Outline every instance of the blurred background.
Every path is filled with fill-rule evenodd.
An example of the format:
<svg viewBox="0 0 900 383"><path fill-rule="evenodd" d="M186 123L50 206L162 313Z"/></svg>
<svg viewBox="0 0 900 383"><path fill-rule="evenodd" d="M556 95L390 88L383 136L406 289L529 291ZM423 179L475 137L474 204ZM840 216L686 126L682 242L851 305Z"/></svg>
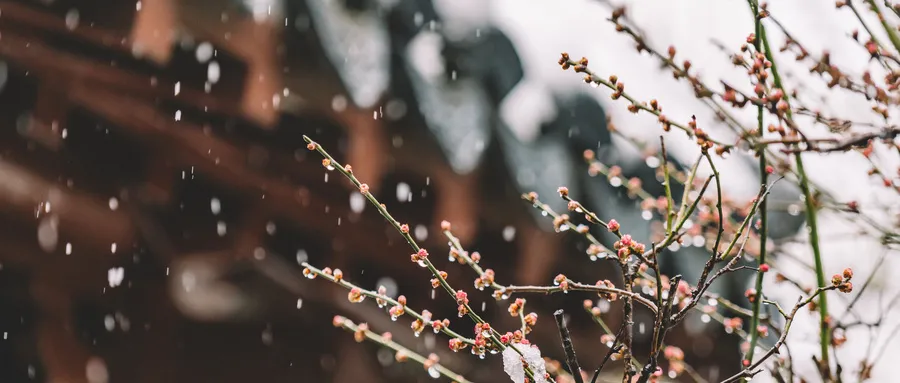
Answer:
<svg viewBox="0 0 900 383"><path fill-rule="evenodd" d="M330 325L335 313L363 323L422 353L436 352L445 365L475 381L507 381L500 359L450 353L443 335L413 336L405 320L395 322L372 302L351 305L340 286L302 278L300 262L343 269L345 278L369 289L385 285L389 295L405 294L411 305L455 320L455 305L445 296L432 294L427 275L409 261L407 244L344 178L324 170L317 155L306 150L302 135L309 135L355 172L430 251L453 285L470 289L474 275L444 257L447 246L439 222L449 220L466 248L478 251L504 284L549 284L558 272L586 282L617 277L611 264L589 260L578 237L554 232L551 221L518 197L534 190L558 212L566 207L554 194L561 184L602 216L615 218L637 238L650 238L655 214L621 186L635 176L654 197L663 192L657 176L658 125L653 118L633 115L555 64L560 52L589 57L595 70L618 75L640 99L658 98L673 119L708 121L710 133L731 137L693 97L690 87L675 82L605 20L614 6L604 1L412 0L4 0L0 2L0 341L0 382L409 382L433 380L421 366L395 363L393 354ZM658 50L674 44L712 79L742 79L716 42L734 51L752 29L752 19L743 1L665 2L633 1L630 17L647 32ZM542 319L530 338L551 358L564 359L551 312L565 307L583 366L593 369L607 350L598 340L602 332L580 306L592 296L575 294L529 298L529 307ZM694 315L667 342L682 347L698 376L714 382L740 370L739 341L707 316ZM888 223L896 216L896 199L869 191L863 162L838 160L848 173L834 180L834 160L809 163L815 178L846 199L882 202L876 209ZM773 4L812 46L829 44L836 51L848 31L831 6ZM771 233L777 244L802 259L806 250L798 188L782 181L773 193ZM708 256L703 233L695 233L685 246L667 250L663 271L693 280ZM721 165L730 197L751 199L759 182L752 157L739 152ZM847 254L878 252L878 242L833 236L825 249L831 273L848 266ZM487 293L470 292L472 303L494 327L513 327L518 321ZM666 141L678 167L690 166L697 148L680 134L670 134ZM581 155L590 148L603 163L622 167L621 177L590 177ZM714 291L740 303L751 274L723 278ZM798 363L811 371L816 334L799 332ZM653 330L649 313L637 311L638 354ZM821 103L853 113L856 107L836 94ZM611 304L603 318L618 327L619 303ZM863 274L877 268L872 257L854 264ZM607 128L610 121L634 140L611 135ZM876 287L888 294L897 288L881 277ZM470 323L452 320L462 334L471 334ZM797 291L788 291L784 300L794 302ZM897 357L896 346L883 351Z"/></svg>

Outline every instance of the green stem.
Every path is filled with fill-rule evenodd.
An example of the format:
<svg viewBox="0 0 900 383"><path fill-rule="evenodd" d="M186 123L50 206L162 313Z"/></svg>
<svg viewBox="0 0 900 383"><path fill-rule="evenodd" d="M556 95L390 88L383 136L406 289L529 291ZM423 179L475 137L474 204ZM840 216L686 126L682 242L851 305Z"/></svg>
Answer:
<svg viewBox="0 0 900 383"><path fill-rule="evenodd" d="M811 192L809 179L804 169L801 153L797 152L795 156L799 178L799 184L805 200L807 224L809 232L810 245L813 253L816 271L817 286L821 289L827 286L819 245L818 228L817 224L815 203ZM828 310L826 294L818 294L818 309L820 316L820 336L821 364L823 372L830 370L829 355L828 351L830 343L830 331L828 323ZM771 69L775 86L780 89L784 89L776 63L769 47L769 43L766 37L766 30L764 25L760 24L760 32L759 36L764 47L766 59L772 63ZM786 113L787 118L793 118L789 107ZM784 92L784 101L789 102L788 92Z"/></svg>
<svg viewBox="0 0 900 383"><path fill-rule="evenodd" d="M666 215L666 226L667 236L672 234L673 226L673 221L675 217L674 204L670 183L671 181L669 171L669 167L666 149L663 137L660 135L661 152L665 182L664 183L667 202ZM686 187L690 187L688 184Z"/></svg>
<svg viewBox="0 0 900 383"><path fill-rule="evenodd" d="M752 304L752 314L750 326L750 330L751 336L749 348L745 359L753 363L754 353L760 336L758 329L760 321L761 302L763 297L763 279L764 273L761 269L757 274L756 278L755 287L756 294ZM760 238L758 263L760 268L766 263L767 225L767 200L761 201L760 212L760 221L759 234ZM757 51L761 51L760 37L761 33L762 25L758 7L751 2L750 4L751 8L754 13L756 38L754 44ZM761 181L764 185L768 183L768 177L766 155L764 148L758 150L759 162L759 170L761 177ZM763 122L764 111L763 106L757 106L757 127L759 136L761 139L763 135L764 121Z"/></svg>

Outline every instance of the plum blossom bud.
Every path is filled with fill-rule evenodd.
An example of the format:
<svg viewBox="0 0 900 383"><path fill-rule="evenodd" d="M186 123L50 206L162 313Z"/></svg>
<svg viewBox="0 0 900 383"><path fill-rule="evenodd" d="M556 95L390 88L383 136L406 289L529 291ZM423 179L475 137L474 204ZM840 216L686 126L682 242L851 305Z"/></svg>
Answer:
<svg viewBox="0 0 900 383"><path fill-rule="evenodd" d="M348 300L353 303L358 303L363 301L365 297L359 288L354 287L349 291L348 296Z"/></svg>
<svg viewBox="0 0 900 383"><path fill-rule="evenodd" d="M367 324L365 323L360 323L357 328L357 330L354 334L354 339L358 342L362 342L364 341L366 337L366 333L369 329Z"/></svg>
<svg viewBox="0 0 900 383"><path fill-rule="evenodd" d="M852 282L843 282L838 288L839 290L840 291L844 293L848 293L852 292L853 287Z"/></svg>
<svg viewBox="0 0 900 383"><path fill-rule="evenodd" d="M838 274L833 275L833 276L831 281L834 286L839 286L843 282L843 278L842 275Z"/></svg>
<svg viewBox="0 0 900 383"><path fill-rule="evenodd" d="M307 144L307 149L311 151L316 150L317 146L318 145L314 142L311 142Z"/></svg>
<svg viewBox="0 0 900 383"><path fill-rule="evenodd" d="M521 310L525 303L525 300L521 298L517 298L514 302L509 305L508 311L510 315L511 316L516 317L514 316L519 316L521 312Z"/></svg>
<svg viewBox="0 0 900 383"><path fill-rule="evenodd" d="M567 280L566 276L563 274L558 274L554 279L554 285L558 285Z"/></svg>
<svg viewBox="0 0 900 383"><path fill-rule="evenodd" d="M462 290L458 290L455 294L456 300L458 304L463 305L468 304L469 301L467 297L467 293L466 292Z"/></svg>
<svg viewBox="0 0 900 383"><path fill-rule="evenodd" d="M607 224L607 227L610 232L616 232L620 230L620 225L615 219L611 219Z"/></svg>
<svg viewBox="0 0 900 383"><path fill-rule="evenodd" d="M467 347L467 344L463 341L462 340L457 338L454 338L449 340L449 347L452 351L457 352Z"/></svg>
<svg viewBox="0 0 900 383"><path fill-rule="evenodd" d="M389 314L391 315L392 319L395 319L405 313L404 307L401 305L395 305L397 306L392 306L389 310Z"/></svg>
<svg viewBox="0 0 900 383"><path fill-rule="evenodd" d="M842 273L843 277L848 280L852 279L853 275L853 273L852 269L848 268L845 268Z"/></svg>
<svg viewBox="0 0 900 383"><path fill-rule="evenodd" d="M400 227L400 231L405 234L409 233L409 226L406 224L402 224Z"/></svg>
<svg viewBox="0 0 900 383"><path fill-rule="evenodd" d="M359 189L360 193L364 195L368 193L369 193L369 186L366 184L364 183L360 185Z"/></svg>
<svg viewBox="0 0 900 383"><path fill-rule="evenodd" d="M431 353L423 364L423 367L427 370L431 369L433 367L438 363L439 359L439 358L436 354L432 353Z"/></svg>
<svg viewBox="0 0 900 383"><path fill-rule="evenodd" d="M422 248L420 248L417 253L411 255L411 260L414 262L421 262L428 258L428 253L426 249Z"/></svg>
<svg viewBox="0 0 900 383"><path fill-rule="evenodd" d="M745 296L748 300L749 302L753 303L756 299L757 292L756 290L751 288L745 291Z"/></svg>
<svg viewBox="0 0 900 383"><path fill-rule="evenodd" d="M443 220L441 223L441 230L443 231L447 231L451 230L451 224L449 221Z"/></svg>

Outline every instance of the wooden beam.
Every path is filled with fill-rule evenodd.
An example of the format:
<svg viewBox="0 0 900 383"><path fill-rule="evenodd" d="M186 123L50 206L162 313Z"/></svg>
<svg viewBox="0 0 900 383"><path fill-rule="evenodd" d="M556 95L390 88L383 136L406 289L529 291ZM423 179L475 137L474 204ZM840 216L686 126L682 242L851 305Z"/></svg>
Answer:
<svg viewBox="0 0 900 383"><path fill-rule="evenodd" d="M169 116L163 116L153 106L119 93L114 93L95 86L77 85L70 91L72 102L115 125L122 133L144 144L165 152L173 162L185 167L192 167L213 181L249 198L258 200L261 207L274 218L285 218L297 224L302 228L325 238L345 239L349 249L367 255L371 250L385 247L384 226L382 221L366 220L339 227L333 224L325 224L320 212L328 205L331 217L350 215L349 207L345 200L335 200L316 193L308 193L303 196L308 204L300 203L300 188L287 182L268 177L250 168L247 164L247 154L224 141L206 134L198 127L185 122L177 122ZM400 257L395 261L400 264Z"/></svg>
<svg viewBox="0 0 900 383"><path fill-rule="evenodd" d="M0 211L4 216L27 222L35 222L35 216L57 216L59 238L69 238L93 250L103 250L103 256L110 254L111 243L115 243L123 248L129 247L136 238L133 228L127 215L121 212L110 210L107 202L102 202L84 194L74 192L56 184L45 180L25 169L4 160L0 160ZM61 240L58 246L64 246Z"/></svg>
<svg viewBox="0 0 900 383"><path fill-rule="evenodd" d="M185 87L176 95L174 91L175 83L165 78L154 75L138 73L88 59L53 48L37 40L27 38L18 33L16 27L0 23L0 55L12 65L23 69L41 78L56 76L69 79L75 84L88 84L92 87L104 87L152 102L157 99L169 101L195 110L212 112L225 116L240 116L240 107L238 103L194 89Z"/></svg>
<svg viewBox="0 0 900 383"><path fill-rule="evenodd" d="M172 56L172 52L175 41L175 33L177 29L176 18L177 7L174 0L142 0L136 4L140 4L140 8L136 13L136 17L130 33L132 48L136 56L145 57L161 65L167 64Z"/></svg>
<svg viewBox="0 0 900 383"><path fill-rule="evenodd" d="M55 151L61 149L63 138L63 131L66 127L69 108L66 92L69 87L64 84L69 80L61 76L46 76L39 81L37 97L33 111L26 130L22 133L25 137L37 142L46 148Z"/></svg>
<svg viewBox="0 0 900 383"><path fill-rule="evenodd" d="M0 18L0 26L14 30L27 28L32 30L65 37L78 41L106 48L122 54L132 55L130 40L125 36L121 36L109 31L93 26L80 25L73 28L67 26L64 19L23 4L18 1L1 0L0 5L2 12L2 18Z"/></svg>

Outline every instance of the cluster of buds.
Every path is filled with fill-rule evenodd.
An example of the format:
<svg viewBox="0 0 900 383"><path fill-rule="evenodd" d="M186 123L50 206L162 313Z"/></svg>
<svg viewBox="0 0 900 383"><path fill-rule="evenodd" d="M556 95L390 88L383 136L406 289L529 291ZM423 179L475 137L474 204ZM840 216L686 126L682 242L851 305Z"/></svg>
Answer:
<svg viewBox="0 0 900 383"><path fill-rule="evenodd" d="M311 279L315 279L317 275L310 269L308 268L304 268L302 272L302 273L306 278Z"/></svg>
<svg viewBox="0 0 900 383"><path fill-rule="evenodd" d="M728 103L734 107L743 107L749 101L747 99L737 93L735 89L729 86L725 86L725 89L721 96L723 101ZM744 63L743 58L739 55L733 55L740 61L734 61L735 65L740 65Z"/></svg>
<svg viewBox="0 0 900 383"><path fill-rule="evenodd" d="M586 250L586 252L591 258L593 260L596 258L606 250L602 247L598 245L594 244L590 244Z"/></svg>
<svg viewBox="0 0 900 383"><path fill-rule="evenodd" d="M468 314L468 305L469 301L467 297L467 293L459 289L455 294L456 299L458 306L458 314L460 318Z"/></svg>
<svg viewBox="0 0 900 383"><path fill-rule="evenodd" d="M475 288L479 290L484 290L485 287L488 287L493 285L495 281L495 272L491 269L485 269L481 276L475 279L474 284Z"/></svg>
<svg viewBox="0 0 900 383"><path fill-rule="evenodd" d="M692 115L691 119L688 123L689 128L691 128L694 134L696 139L696 143L700 146L702 150L707 150L713 147L714 143L705 131L697 127L697 121L696 116Z"/></svg>
<svg viewBox="0 0 900 383"><path fill-rule="evenodd" d="M736 330L742 329L743 321L740 317L735 317L733 318L725 318L723 321L723 325L725 329L726 333L732 333Z"/></svg>
<svg viewBox="0 0 900 383"><path fill-rule="evenodd" d="M638 193L642 191L642 183L641 179L636 177L631 177L626 184L627 193L629 197L634 198Z"/></svg>
<svg viewBox="0 0 900 383"><path fill-rule="evenodd" d="M533 327L535 326L538 318L536 313L532 312L524 316L525 328L525 333L527 334L531 332Z"/></svg>
<svg viewBox="0 0 900 383"><path fill-rule="evenodd" d="M439 358L435 353L431 353L427 358L423 364L424 370L428 370L435 366L439 362Z"/></svg>
<svg viewBox="0 0 900 383"><path fill-rule="evenodd" d="M561 67L564 70L568 70L570 67L570 57L567 52L563 52L560 57L558 61L558 63Z"/></svg>
<svg viewBox="0 0 900 383"><path fill-rule="evenodd" d="M424 331L425 327L425 322L421 319L418 319L418 318L411 322L410 328L414 331L414 334L417 338Z"/></svg>
<svg viewBox="0 0 900 383"><path fill-rule="evenodd" d="M745 291L745 297L747 298L750 303L754 303L756 301L757 297L757 290L752 288L750 288Z"/></svg>
<svg viewBox="0 0 900 383"><path fill-rule="evenodd" d="M851 281L853 274L852 269L846 267L841 274L836 274L833 276L831 281L834 286L838 288L839 291L846 293L851 293L853 286Z"/></svg>
<svg viewBox="0 0 900 383"><path fill-rule="evenodd" d="M471 352L475 355L484 355L487 349L495 347L490 340L493 334L493 330L490 325L491 324L484 322L486 323L477 323L474 328L475 336L474 341L474 345Z"/></svg>
<svg viewBox="0 0 900 383"><path fill-rule="evenodd" d="M387 296L386 295L387 291L386 287L382 285L378 287L377 292L378 296L375 298L377 304L379 308L383 308L387 303L388 302L381 297Z"/></svg>
<svg viewBox="0 0 900 383"><path fill-rule="evenodd" d="M609 348L613 347L615 342L616 338L614 335L610 334L607 333L600 336L600 342Z"/></svg>
<svg viewBox="0 0 900 383"><path fill-rule="evenodd" d="M415 263L418 263L424 266L424 262L427 258L428 257L428 253L426 249L422 248L420 248L417 252L412 254L411 257L411 261Z"/></svg>
<svg viewBox="0 0 900 383"><path fill-rule="evenodd" d="M402 295L397 298L398 304L390 308L389 311L392 320L397 320L397 318L405 313L405 309L407 300L405 296Z"/></svg>
<svg viewBox="0 0 900 383"><path fill-rule="evenodd" d="M611 219L607 224L607 228L609 232L615 233L619 231L620 229L620 224L615 219Z"/></svg>
<svg viewBox="0 0 900 383"><path fill-rule="evenodd" d="M567 293L569 289L569 282L567 277L563 274L558 274L554 279L553 284L560 287L561 290L565 293Z"/></svg>
<svg viewBox="0 0 900 383"><path fill-rule="evenodd" d="M349 291L348 296L348 300L353 303L358 303L362 302L365 298L365 296L359 288L355 287Z"/></svg>
<svg viewBox="0 0 900 383"><path fill-rule="evenodd" d="M441 285L441 280L446 280L449 274L444 271L439 271L438 274L440 278L433 278L430 280L432 287L436 289L437 288Z"/></svg>
<svg viewBox="0 0 900 383"><path fill-rule="evenodd" d="M609 301L613 301L617 300L617 294L608 292L598 291L598 294L600 297ZM607 280L601 280L596 282L596 286L601 287L611 288L615 288L615 285L611 281ZM589 302L591 301L586 301Z"/></svg>
<svg viewBox="0 0 900 383"><path fill-rule="evenodd" d="M645 252L646 248L644 244L634 241L630 235L628 234L622 236L619 240L614 243L614 249L616 250L621 262L624 262L628 260L631 254L642 254Z"/></svg>
<svg viewBox="0 0 900 383"><path fill-rule="evenodd" d="M616 100L620 99L624 94L625 86L624 82L622 82L618 81L617 77L611 76L610 79L611 84L613 79L616 79L615 85L616 89L611 95L611 99Z"/></svg>
<svg viewBox="0 0 900 383"><path fill-rule="evenodd" d="M452 262L453 261L459 262L461 264L465 264L465 259L462 255L459 250L453 247L451 247L448 254L448 260Z"/></svg>
<svg viewBox="0 0 900 383"><path fill-rule="evenodd" d="M556 232L560 232L563 226L568 224L570 217L566 214L562 214L554 218L553 223L554 228Z"/></svg>
<svg viewBox="0 0 900 383"><path fill-rule="evenodd" d="M509 305L508 310L510 316L515 317L520 315L524 306L526 302L526 300L522 298L517 298L514 302Z"/></svg>
<svg viewBox="0 0 900 383"><path fill-rule="evenodd" d="M457 338L453 338L449 340L449 347L453 352L457 352L464 349L468 346L463 340Z"/></svg>
<svg viewBox="0 0 900 383"><path fill-rule="evenodd" d="M677 285L675 293L675 297L679 299L684 299L692 295L690 284L686 281L680 279Z"/></svg>
<svg viewBox="0 0 900 383"><path fill-rule="evenodd" d="M366 337L366 332L368 331L368 327L367 323L361 323L357 326L357 330L354 333L354 340L359 343L365 341Z"/></svg>
<svg viewBox="0 0 900 383"><path fill-rule="evenodd" d="M439 333L443 329L448 328L450 324L449 320L448 319L444 319L442 320L435 320L431 322L431 325L435 334ZM430 319L430 314L429 317Z"/></svg>
<svg viewBox="0 0 900 383"><path fill-rule="evenodd" d="M685 370L685 366L684 359L685 355L682 349L674 346L667 346L664 350L664 355L665 359L670 363L668 368L670 376L678 376L682 374Z"/></svg>

